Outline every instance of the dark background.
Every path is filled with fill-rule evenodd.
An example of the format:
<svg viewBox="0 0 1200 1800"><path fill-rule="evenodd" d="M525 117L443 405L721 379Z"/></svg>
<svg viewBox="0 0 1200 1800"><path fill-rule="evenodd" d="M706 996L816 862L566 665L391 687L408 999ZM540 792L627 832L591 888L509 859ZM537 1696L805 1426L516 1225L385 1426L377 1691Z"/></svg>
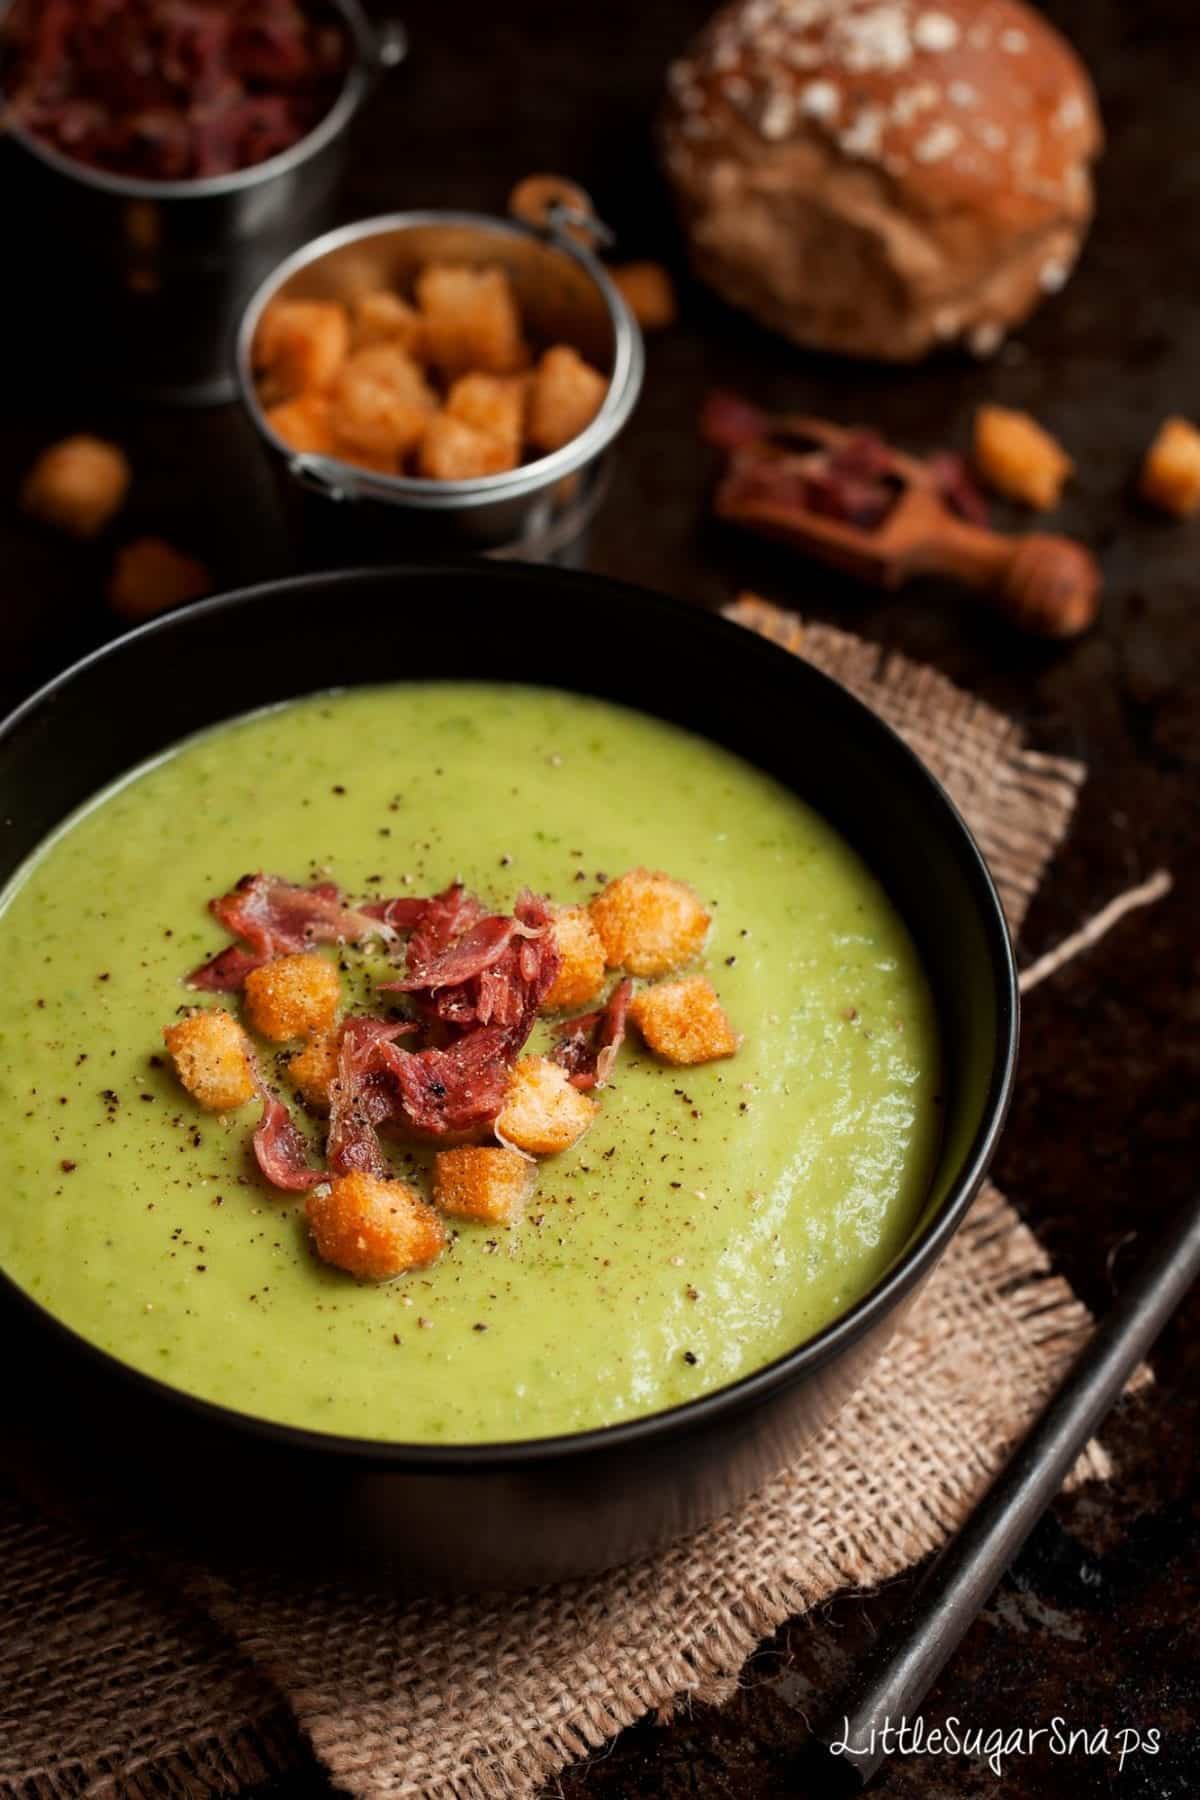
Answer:
<svg viewBox="0 0 1200 1800"><path fill-rule="evenodd" d="M1141 509L1130 487L1141 453L1165 412L1200 414L1200 29L1191 0L1057 0L1049 9L1092 66L1108 130L1096 227L1074 281L990 364L950 357L910 370L858 367L805 355L763 334L683 280L681 325L650 342L646 392L624 442L614 489L592 537L592 567L717 605L745 586L927 660L1024 722L1034 747L1083 759L1091 772L1072 834L1031 913L1021 949L1027 959L1055 943L1115 892L1167 864L1177 889L1031 996L1026 1009L1021 1084L995 1173L1089 1305L1102 1312L1159 1223L1194 1187L1200 1084L1198 777L1200 773L1200 521L1180 526ZM1162 1731L1157 1758L1010 1761L1002 1781L966 1761L897 1760L878 1786L888 1800L977 1794L1190 1797L1200 1790L1197 1457L1200 1304L1194 1297L1159 1343L1154 1390L1123 1407L1104 1433L1120 1469L1115 1483L1059 1500L924 1707L927 1725L1034 1726L1061 1712L1073 1725ZM702 393L717 381L767 402L874 424L910 448L965 444L973 406L987 398L1034 411L1066 442L1079 471L1056 523L1097 550L1108 582L1103 620L1089 637L1061 649L1015 639L957 593L922 585L886 601L705 523L710 463L693 430ZM620 236L620 253L680 263L678 243L654 168L648 127L666 64L709 10L701 0L436 6L408 7L412 54L363 119L341 211L346 218L422 204L500 210L511 182L529 170L556 169L582 180ZM166 537L207 563L219 588L288 572L297 558L251 428L235 409L158 412L69 390L62 380L61 331L89 332L86 269L47 342L7 341L0 435L0 693L6 702L114 628L101 594L114 544L143 531ZM686 1711L671 1727L638 1726L560 1783L570 1800L666 1795L762 1797L791 1790L785 1762L814 1710L907 1592L905 1580L878 1596L846 1598L786 1628L753 1659L730 1706ZM21 476L39 447L80 428L112 435L127 447L138 473L132 503L102 543L79 549L23 520L14 503ZM19 281L38 256L36 225L11 235L6 279ZM286 1777L278 1792L319 1792L317 1771Z"/></svg>

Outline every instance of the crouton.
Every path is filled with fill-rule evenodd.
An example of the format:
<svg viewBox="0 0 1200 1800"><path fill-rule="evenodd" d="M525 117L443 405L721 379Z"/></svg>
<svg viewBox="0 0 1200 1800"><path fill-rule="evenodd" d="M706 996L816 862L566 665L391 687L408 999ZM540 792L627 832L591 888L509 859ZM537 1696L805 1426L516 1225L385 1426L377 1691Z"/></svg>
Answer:
<svg viewBox="0 0 1200 1800"><path fill-rule="evenodd" d="M593 925L602 941L608 965L642 976L659 975L684 966L700 952L710 926L710 916L690 887L661 872L637 868L614 880L592 901L589 910Z"/></svg>
<svg viewBox="0 0 1200 1800"><path fill-rule="evenodd" d="M175 606L197 599L212 590L211 576L203 564L179 551L162 539L148 537L136 540L117 550L107 588L108 601L113 610L128 621L142 620Z"/></svg>
<svg viewBox="0 0 1200 1800"><path fill-rule="evenodd" d="M534 1180L534 1166L528 1158L507 1147L465 1147L441 1151L435 1158L433 1196L435 1204L446 1214L496 1224L509 1224L515 1220Z"/></svg>
<svg viewBox="0 0 1200 1800"><path fill-rule="evenodd" d="M335 963L313 951L279 957L250 972L244 982L245 1017L253 1030L275 1043L322 1035L332 1028L341 1001L340 979Z"/></svg>
<svg viewBox="0 0 1200 1800"><path fill-rule="evenodd" d="M336 454L334 437L330 420L330 404L327 394L313 390L266 409L265 416L268 426L291 449L299 453L332 456Z"/></svg>
<svg viewBox="0 0 1200 1800"><path fill-rule="evenodd" d="M431 418L421 442L418 458L419 473L430 479L450 481L469 480L502 472L515 466L516 458L501 438L480 430L445 412L439 412Z"/></svg>
<svg viewBox="0 0 1200 1800"><path fill-rule="evenodd" d="M94 537L123 505L132 477L128 460L118 446L88 435L75 435L51 446L37 458L24 483L20 502L28 513L79 538Z"/></svg>
<svg viewBox="0 0 1200 1800"><path fill-rule="evenodd" d="M496 1133L506 1144L534 1155L549 1155L569 1148L583 1135L599 1111L599 1104L571 1085L565 1069L546 1058L531 1056L520 1059L514 1069L504 1107L495 1123Z"/></svg>
<svg viewBox="0 0 1200 1800"><path fill-rule="evenodd" d="M514 373L528 366L529 354L523 339L515 297L507 275L500 269L436 263L426 266L416 279L416 296L424 323L424 341L427 357L449 378L472 371L501 375Z"/></svg>
<svg viewBox="0 0 1200 1800"><path fill-rule="evenodd" d="M291 1057L287 1064L287 1076L304 1101L317 1111L327 1111L331 1102L331 1086L337 1075L338 1063L339 1033L335 1028L312 1037L304 1048Z"/></svg>
<svg viewBox="0 0 1200 1800"><path fill-rule="evenodd" d="M562 447L586 428L600 409L609 386L608 378L589 366L571 346L559 345L545 351L530 382L526 421L526 437L539 450L550 452Z"/></svg>
<svg viewBox="0 0 1200 1800"><path fill-rule="evenodd" d="M356 349L377 343L396 344L417 361L423 356L423 322L418 311L394 292L386 289L377 289L359 295L351 305L352 345Z"/></svg>
<svg viewBox="0 0 1200 1800"><path fill-rule="evenodd" d="M1144 459L1140 480L1140 493L1150 503L1177 517L1185 517L1200 511L1200 430L1188 420L1178 415L1164 420Z"/></svg>
<svg viewBox="0 0 1200 1800"><path fill-rule="evenodd" d="M740 1043L709 981L699 974L658 984L637 994L630 1006L629 1015L648 1046L663 1059L677 1065L698 1064L734 1055Z"/></svg>
<svg viewBox="0 0 1200 1800"><path fill-rule="evenodd" d="M308 1199L306 1211L318 1255L329 1264L363 1280L383 1281L436 1260L446 1244L446 1233L435 1211L404 1183L357 1172L335 1179L325 1191L317 1190Z"/></svg>
<svg viewBox="0 0 1200 1800"><path fill-rule="evenodd" d="M249 1042L238 1021L225 1009L196 1011L165 1029L163 1035L181 1084L201 1106L213 1111L226 1111L242 1106L254 1097L257 1089Z"/></svg>
<svg viewBox="0 0 1200 1800"><path fill-rule="evenodd" d="M1073 473L1074 463L1057 442L1030 414L987 404L976 409L972 455L975 468L987 484L1002 495L1042 511L1057 506L1065 480Z"/></svg>
<svg viewBox="0 0 1200 1800"><path fill-rule="evenodd" d="M677 317L677 303L671 277L662 265L650 260L611 267L607 272L628 305L640 327L646 331L666 328L674 324Z"/></svg>
<svg viewBox="0 0 1200 1800"><path fill-rule="evenodd" d="M510 455L510 466L516 466L521 454L527 378L522 376L500 377L479 373L461 376L450 388L445 409L447 414L502 442Z"/></svg>
<svg viewBox="0 0 1200 1800"><path fill-rule="evenodd" d="M268 303L258 323L253 346L253 364L260 378L260 393L265 403L272 404L311 389L326 389L332 384L350 349L350 326L346 311L340 302L278 298Z"/></svg>
<svg viewBox="0 0 1200 1800"><path fill-rule="evenodd" d="M542 1005L548 1010L569 1009L584 1005L598 995L604 983L606 964L605 948L586 907L563 908L554 916L553 929L560 960L559 969Z"/></svg>
<svg viewBox="0 0 1200 1800"><path fill-rule="evenodd" d="M399 459L418 444L438 402L417 365L397 344L378 343L354 352L345 363L331 390L330 422L336 443L353 459Z"/></svg>

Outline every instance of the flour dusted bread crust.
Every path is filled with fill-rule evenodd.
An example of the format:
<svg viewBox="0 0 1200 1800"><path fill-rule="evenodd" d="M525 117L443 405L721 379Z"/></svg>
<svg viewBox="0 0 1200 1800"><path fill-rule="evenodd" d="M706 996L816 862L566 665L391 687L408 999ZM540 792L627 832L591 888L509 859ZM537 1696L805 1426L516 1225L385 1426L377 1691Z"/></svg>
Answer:
<svg viewBox="0 0 1200 1800"><path fill-rule="evenodd" d="M1092 213L1091 163L1103 141L1095 97L1087 72L1060 34L1018 0L739 0L720 12L671 71L662 127L663 156L687 228L695 270L728 300L803 346L895 360L917 359L942 342L961 340L983 355L1069 276Z"/></svg>

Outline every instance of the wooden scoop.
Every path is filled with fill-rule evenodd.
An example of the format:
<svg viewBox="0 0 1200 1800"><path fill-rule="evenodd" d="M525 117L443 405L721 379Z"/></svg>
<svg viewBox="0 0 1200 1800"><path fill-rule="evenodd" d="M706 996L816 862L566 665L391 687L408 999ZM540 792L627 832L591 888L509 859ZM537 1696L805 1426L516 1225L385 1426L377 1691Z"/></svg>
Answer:
<svg viewBox="0 0 1200 1800"><path fill-rule="evenodd" d="M841 450L863 434L801 414L764 418L765 436L741 443L732 453L730 469L718 487L714 508L719 516L783 542L863 580L889 589L916 575L933 574L955 579L983 594L996 609L1021 629L1044 637L1067 638L1085 631L1097 617L1102 579L1097 561L1084 546L1065 536L1033 533L1010 538L959 517L939 490L933 469L921 461L887 447L887 475L897 491L889 510L877 526L856 525L787 499L746 492L748 472L767 470L773 464L798 468L797 441L811 450Z"/></svg>

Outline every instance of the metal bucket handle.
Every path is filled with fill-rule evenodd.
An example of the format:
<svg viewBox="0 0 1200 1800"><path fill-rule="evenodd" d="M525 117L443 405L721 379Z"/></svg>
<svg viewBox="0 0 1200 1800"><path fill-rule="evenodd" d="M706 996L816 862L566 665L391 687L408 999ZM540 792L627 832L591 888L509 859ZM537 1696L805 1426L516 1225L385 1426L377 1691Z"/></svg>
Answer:
<svg viewBox="0 0 1200 1800"><path fill-rule="evenodd" d="M616 241L614 232L597 214L589 194L582 187L566 178L550 174L525 176L513 189L508 198L508 211L513 217L556 241L565 235L588 250L612 248Z"/></svg>

